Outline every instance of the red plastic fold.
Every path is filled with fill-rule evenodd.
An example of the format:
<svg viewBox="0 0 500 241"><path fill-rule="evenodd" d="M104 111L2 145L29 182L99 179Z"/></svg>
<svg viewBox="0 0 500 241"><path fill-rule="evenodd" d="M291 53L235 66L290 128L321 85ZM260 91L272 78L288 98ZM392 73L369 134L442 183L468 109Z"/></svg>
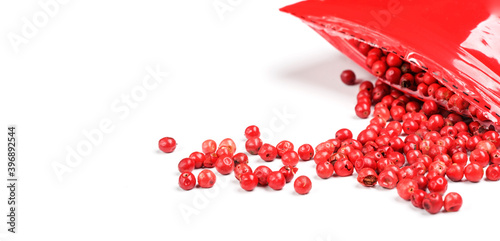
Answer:
<svg viewBox="0 0 500 241"><path fill-rule="evenodd" d="M289 13L301 19L334 46L347 56L369 71L365 64L365 56L359 53L351 42L355 39L397 54L407 61L414 63L430 73L444 85L483 111L496 126L500 126L500 15L494 1L477 0L473 1L430 0L410 1L391 0L387 1L373 0L308 0L284 7L281 11Z"/></svg>

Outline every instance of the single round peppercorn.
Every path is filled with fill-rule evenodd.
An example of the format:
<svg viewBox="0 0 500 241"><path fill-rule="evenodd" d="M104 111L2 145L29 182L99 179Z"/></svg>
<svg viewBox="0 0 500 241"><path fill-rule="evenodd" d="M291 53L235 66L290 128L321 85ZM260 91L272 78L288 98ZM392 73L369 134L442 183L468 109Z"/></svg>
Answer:
<svg viewBox="0 0 500 241"><path fill-rule="evenodd" d="M383 187L388 189L392 189L396 187L397 184L399 179L397 173L390 169L388 169L387 168L379 174L378 179L378 184Z"/></svg>
<svg viewBox="0 0 500 241"><path fill-rule="evenodd" d="M444 120L442 116L443 115L435 114L431 116L430 116L427 123L427 126L430 131L437 131L441 130L442 127L443 129L444 124Z"/></svg>
<svg viewBox="0 0 500 241"><path fill-rule="evenodd" d="M260 136L260 131L258 127L254 125L250 125L252 126L248 126L245 130L245 132L244 134L247 139L255 138L259 138Z"/></svg>
<svg viewBox="0 0 500 241"><path fill-rule="evenodd" d="M409 63L407 62L403 62L402 66L401 64L401 69L403 73L409 73L411 72L411 68Z"/></svg>
<svg viewBox="0 0 500 241"><path fill-rule="evenodd" d="M186 190L190 190L194 188L196 184L196 177L190 172L183 172L179 177L179 185L182 189Z"/></svg>
<svg viewBox="0 0 500 241"><path fill-rule="evenodd" d="M316 172L319 177L325 179L326 179L332 176L334 172L334 168L332 164L328 161L324 161L324 162L317 164L316 168Z"/></svg>
<svg viewBox="0 0 500 241"><path fill-rule="evenodd" d="M164 137L159 140L159 149L164 152L166 153L170 153L174 151L177 145L175 139L174 139L170 137Z"/></svg>
<svg viewBox="0 0 500 241"><path fill-rule="evenodd" d="M312 188L312 183L310 179L306 176L300 176L296 178L294 182L294 188L297 193L303 195L309 193Z"/></svg>
<svg viewBox="0 0 500 241"><path fill-rule="evenodd" d="M389 142L389 146L397 153L402 154L403 149L405 144L403 140L401 138L397 137L393 137ZM404 163L404 162L405 161L401 162ZM398 157L400 157L399 155Z"/></svg>
<svg viewBox="0 0 500 241"><path fill-rule="evenodd" d="M447 180L442 176L440 176L438 175L429 180L428 185L429 186L427 186L430 192L434 192L439 194L442 195L446 192L448 184Z"/></svg>
<svg viewBox="0 0 500 241"><path fill-rule="evenodd" d="M422 83L426 84L424 83L424 79L425 73L423 72L421 72L415 75L415 81L417 85L421 84Z"/></svg>
<svg viewBox="0 0 500 241"><path fill-rule="evenodd" d="M178 167L179 172L183 173L186 172L192 172L195 168L195 161L190 158L184 158L179 162Z"/></svg>
<svg viewBox="0 0 500 241"><path fill-rule="evenodd" d="M476 147L479 142L483 140L482 139L480 136L475 135L467 139L466 143L466 147L468 151L472 151L477 148Z"/></svg>
<svg viewBox="0 0 500 241"><path fill-rule="evenodd" d="M285 140L280 142L276 145L276 146L278 157L282 158L284 154L290 151L293 151L294 149L294 144L289 141Z"/></svg>
<svg viewBox="0 0 500 241"><path fill-rule="evenodd" d="M299 156L296 152L292 150L285 153L281 158L281 160L284 166L287 166L294 167L298 164L299 160Z"/></svg>
<svg viewBox="0 0 500 241"><path fill-rule="evenodd" d="M416 112L420 111L421 108L420 103L419 103L415 101L411 101L407 103L405 107L407 113L408 112Z"/></svg>
<svg viewBox="0 0 500 241"><path fill-rule="evenodd" d="M435 173L438 175L443 176L445 175L448 168L444 162L440 161L434 161L429 165L428 172L431 173Z"/></svg>
<svg viewBox="0 0 500 241"><path fill-rule="evenodd" d="M491 163L496 164L500 164L500 149L498 149L496 150L490 154L491 159Z"/></svg>
<svg viewBox="0 0 500 241"><path fill-rule="evenodd" d="M205 169L206 170L202 170L198 175L198 183L200 187L205 188L210 188L215 184L216 180L216 176L211 170Z"/></svg>
<svg viewBox="0 0 500 241"><path fill-rule="evenodd" d="M410 198L412 205L418 208L423 209L423 207L422 203L424 198L427 194L424 190L417 189L411 194L411 198Z"/></svg>
<svg viewBox="0 0 500 241"><path fill-rule="evenodd" d="M462 198L459 193L453 192L451 192L447 194L444 199L444 209L448 212L454 212L458 211L461 207L463 202Z"/></svg>
<svg viewBox="0 0 500 241"><path fill-rule="evenodd" d="M461 181L464 175L464 167L456 163L452 164L446 171L446 176L452 181L456 182Z"/></svg>
<svg viewBox="0 0 500 241"><path fill-rule="evenodd" d="M409 73L406 73L401 76L400 81L399 83L402 88L404 88L412 90L416 90L417 86L415 82L414 76L413 75Z"/></svg>
<svg viewBox="0 0 500 241"><path fill-rule="evenodd" d="M269 188L270 187L275 190L280 190L285 186L286 182L284 175L279 171L274 171L269 174L267 180Z"/></svg>
<svg viewBox="0 0 500 241"><path fill-rule="evenodd" d="M452 162L463 167L467 164L468 158L467 153L463 152L456 152L456 153L452 155Z"/></svg>
<svg viewBox="0 0 500 241"><path fill-rule="evenodd" d="M390 67L386 72L385 74L385 78L392 84L399 84L401 76L401 74L402 74L400 69L395 67Z"/></svg>
<svg viewBox="0 0 500 241"><path fill-rule="evenodd" d="M370 104L366 103L358 103L355 107L355 112L358 117L364 119L368 118L370 114L371 108Z"/></svg>
<svg viewBox="0 0 500 241"><path fill-rule="evenodd" d="M206 154L209 153L214 153L217 149L217 145L215 141L210 139L206 140L202 143L202 152Z"/></svg>
<svg viewBox="0 0 500 241"><path fill-rule="evenodd" d="M430 116L438 113L438 106L435 101L431 100L426 100L423 104L421 109L425 115Z"/></svg>
<svg viewBox="0 0 500 241"><path fill-rule="evenodd" d="M414 191L414 190L418 189L418 184L415 180L411 179L403 179L399 181L396 187L397 189L398 195L405 200L409 201L411 197L411 195Z"/></svg>
<svg viewBox="0 0 500 241"><path fill-rule="evenodd" d="M425 210L431 214L435 214L439 212L442 208L444 203L441 195L437 193L428 193L424 198L422 202L422 206L423 206Z"/></svg>
<svg viewBox="0 0 500 241"><path fill-rule="evenodd" d="M418 150L411 150L406 153L406 157L409 165L410 164L411 165L417 162L417 160L421 155L422 157L422 152Z"/></svg>
<svg viewBox="0 0 500 241"><path fill-rule="evenodd" d="M363 42L360 42L358 46L358 48L359 52L365 56L367 56L369 51L373 48L370 45Z"/></svg>
<svg viewBox="0 0 500 241"><path fill-rule="evenodd" d="M236 167L239 164L248 164L248 156L246 154L242 153L238 153L233 156L233 160Z"/></svg>
<svg viewBox="0 0 500 241"><path fill-rule="evenodd" d="M258 152L258 154L263 160L268 162L272 161L276 158L277 154L277 148L267 143L262 145Z"/></svg>
<svg viewBox="0 0 500 241"><path fill-rule="evenodd" d="M390 119L391 115L390 110L386 107L380 107L382 108L375 109L373 115L375 117L380 117L387 121Z"/></svg>
<svg viewBox="0 0 500 241"><path fill-rule="evenodd" d="M386 60L387 65L393 67L399 67L403 64L403 60L397 55L392 53L388 53Z"/></svg>
<svg viewBox="0 0 500 241"><path fill-rule="evenodd" d="M304 144L298 148L298 154L301 160L308 161L312 159L314 155L314 151L313 147L309 144Z"/></svg>
<svg viewBox="0 0 500 241"><path fill-rule="evenodd" d="M373 55L378 56L376 57L381 58L383 54L381 50L382 49L377 48L373 48L369 51L368 52L368 56Z"/></svg>
<svg viewBox="0 0 500 241"><path fill-rule="evenodd" d="M351 70L344 70L341 74L340 79L341 77L342 82L347 85L354 85L356 81L356 77L354 72Z"/></svg>
<svg viewBox="0 0 500 241"><path fill-rule="evenodd" d="M484 167L488 166L488 165L490 161L490 156L485 150L479 149L474 149L470 154L470 163L474 163L484 168Z"/></svg>
<svg viewBox="0 0 500 241"><path fill-rule="evenodd" d="M384 75L387 69L387 66L385 62L381 60L377 60L379 61L375 61L372 66L371 69L372 72L375 76L380 77Z"/></svg>
<svg viewBox="0 0 500 241"><path fill-rule="evenodd" d="M419 126L417 122L413 120L407 120L403 122L403 129L404 133L409 134L414 134L419 128Z"/></svg>
<svg viewBox="0 0 500 241"><path fill-rule="evenodd" d="M393 137L399 136L400 133L401 135L402 129L402 123L401 125L400 121L391 121L387 124L386 129L391 130L391 129L396 131L395 132L393 135Z"/></svg>
<svg viewBox="0 0 500 241"><path fill-rule="evenodd" d="M452 95L454 93L446 87L441 87L437 89L434 94L437 101L448 101Z"/></svg>
<svg viewBox="0 0 500 241"><path fill-rule="evenodd" d="M265 166L258 166L254 171L254 173L258 179L259 184L265 186L268 184L267 179L268 176L272 171L269 167Z"/></svg>
<svg viewBox="0 0 500 241"><path fill-rule="evenodd" d="M335 173L339 176L343 177L352 175L354 168L353 164L347 159L343 159L341 160L337 160L333 165Z"/></svg>
<svg viewBox="0 0 500 241"><path fill-rule="evenodd" d="M486 174L486 178L491 181L496 181L500 180L500 165L498 164L493 164L489 165L485 172Z"/></svg>
<svg viewBox="0 0 500 241"><path fill-rule="evenodd" d="M369 141L375 141L378 136L378 135L376 132L376 131L370 129L366 129L362 131L361 131L358 136L357 139L363 145Z"/></svg>
<svg viewBox="0 0 500 241"><path fill-rule="evenodd" d="M423 190L425 190L427 188L428 182L428 178L422 174L418 174L412 179L415 180L417 182L418 188L418 189Z"/></svg>
<svg viewBox="0 0 500 241"><path fill-rule="evenodd" d="M457 129L453 126L444 126L440 131L441 136L446 137L448 137L447 136L452 138L455 139L455 138L458 133Z"/></svg>
<svg viewBox="0 0 500 241"><path fill-rule="evenodd" d="M332 153L331 153L327 151L318 151L314 156L314 162L317 164L327 161L333 156Z"/></svg>
<svg viewBox="0 0 500 241"><path fill-rule="evenodd" d="M247 152L252 155L256 155L260 152L259 151L263 144L261 139L257 137L256 137L248 139L245 143L245 147Z"/></svg>
<svg viewBox="0 0 500 241"><path fill-rule="evenodd" d="M286 183L289 183L293 178L295 174L298 170L298 168L297 167L283 166L279 171L284 175Z"/></svg>
<svg viewBox="0 0 500 241"><path fill-rule="evenodd" d="M231 157L225 156L221 157L219 157L215 164L215 167L217 171L223 175L225 175L229 174L233 171L234 167L234 163Z"/></svg>
<svg viewBox="0 0 500 241"><path fill-rule="evenodd" d="M240 184L241 188L247 191L251 191L258 185L259 181L258 177L255 174L251 173L244 173L243 175L242 173L240 180Z"/></svg>
<svg viewBox="0 0 500 241"><path fill-rule="evenodd" d="M364 81L360 84L359 89L360 92L365 90L369 92L371 94L373 90L374 86L372 82L370 81Z"/></svg>
<svg viewBox="0 0 500 241"><path fill-rule="evenodd" d="M500 133L499 133L495 131L489 130L491 131L486 131L483 135L483 139L489 141L497 147L497 148L500 147Z"/></svg>
<svg viewBox="0 0 500 241"><path fill-rule="evenodd" d="M375 186L376 185L378 180L378 176L375 170L371 168L362 168L358 173L357 181L364 186L369 187Z"/></svg>
<svg viewBox="0 0 500 241"><path fill-rule="evenodd" d="M437 82L437 80L429 73L425 73L424 76L423 80L425 84L430 85Z"/></svg>
<svg viewBox="0 0 500 241"><path fill-rule="evenodd" d="M465 167L464 172L466 179L472 182L479 182L482 178L484 174L484 171L482 167L477 164L473 163L470 163Z"/></svg>
<svg viewBox="0 0 500 241"><path fill-rule="evenodd" d="M354 165L355 167L356 172L359 173L361 169L365 168L377 169L377 164L373 157L363 156L365 157L361 157L356 160Z"/></svg>
<svg viewBox="0 0 500 241"><path fill-rule="evenodd" d="M352 151L348 153L347 158L348 156L348 159L352 165L353 169L354 168L353 164L358 158L363 156L364 155L361 150L356 149L352 150Z"/></svg>
<svg viewBox="0 0 500 241"><path fill-rule="evenodd" d="M350 130L346 128L342 128L337 131L335 135L335 138L341 141L343 141L347 139L352 139L353 135L351 131Z"/></svg>
<svg viewBox="0 0 500 241"><path fill-rule="evenodd" d="M468 136L469 136L468 130L468 126L465 122L461 121L460 121L456 123L455 122L454 126L457 130L458 133L462 132Z"/></svg>
<svg viewBox="0 0 500 241"><path fill-rule="evenodd" d="M390 112L393 119L394 120L399 122L403 120L402 119L403 116L406 112L404 107L400 106L395 106L391 108Z"/></svg>
<svg viewBox="0 0 500 241"><path fill-rule="evenodd" d="M427 97L428 95L428 85L424 83L420 83L417 87L417 93L421 96Z"/></svg>
<svg viewBox="0 0 500 241"><path fill-rule="evenodd" d="M205 154L204 154L200 152L194 152L190 154L189 158L193 160L195 163L195 168L200 168L202 167L205 160Z"/></svg>

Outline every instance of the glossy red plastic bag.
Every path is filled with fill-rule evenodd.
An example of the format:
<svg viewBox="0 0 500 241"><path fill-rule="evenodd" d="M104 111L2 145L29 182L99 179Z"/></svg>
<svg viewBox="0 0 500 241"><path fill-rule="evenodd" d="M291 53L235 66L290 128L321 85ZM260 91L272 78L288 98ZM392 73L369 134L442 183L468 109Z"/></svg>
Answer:
<svg viewBox="0 0 500 241"><path fill-rule="evenodd" d="M487 118L498 127L500 123L500 14L494 1L477 0L473 1L430 0L410 1L390 0L386 1L374 0L308 0L284 7L280 10L289 13L301 19L341 52L368 70L364 62L365 57L353 46L352 41L357 40L396 54L405 60L417 65L433 75L441 83L484 112Z"/></svg>

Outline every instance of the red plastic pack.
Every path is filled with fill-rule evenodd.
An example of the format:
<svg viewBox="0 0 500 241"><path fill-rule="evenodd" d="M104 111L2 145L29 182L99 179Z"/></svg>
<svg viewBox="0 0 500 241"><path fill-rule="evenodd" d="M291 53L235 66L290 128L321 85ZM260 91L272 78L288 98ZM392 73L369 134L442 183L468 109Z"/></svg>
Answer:
<svg viewBox="0 0 500 241"><path fill-rule="evenodd" d="M479 0L473 1L431 0L410 1L390 0L386 1L378 0L308 0L284 7L281 11L289 13L301 19L340 51L360 65L370 71L365 64L365 56L360 53L352 43L356 40L398 55L405 60L420 67L430 73L442 84L481 110L487 119L491 120L498 129L500 125L500 13L494 1ZM413 96L422 99L414 93L408 93Z"/></svg>

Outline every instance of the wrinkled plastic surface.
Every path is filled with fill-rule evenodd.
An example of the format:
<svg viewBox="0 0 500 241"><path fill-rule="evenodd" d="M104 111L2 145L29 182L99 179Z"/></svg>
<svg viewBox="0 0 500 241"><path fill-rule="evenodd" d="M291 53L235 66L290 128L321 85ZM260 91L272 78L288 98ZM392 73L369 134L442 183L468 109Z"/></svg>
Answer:
<svg viewBox="0 0 500 241"><path fill-rule="evenodd" d="M365 58L352 44L353 38L394 53L426 70L443 84L485 112L488 118L498 127L500 119L500 14L494 1L477 0L473 1L429 0L410 1L390 0L383 1L377 0L307 0L280 9L301 19L341 52L365 68Z"/></svg>

